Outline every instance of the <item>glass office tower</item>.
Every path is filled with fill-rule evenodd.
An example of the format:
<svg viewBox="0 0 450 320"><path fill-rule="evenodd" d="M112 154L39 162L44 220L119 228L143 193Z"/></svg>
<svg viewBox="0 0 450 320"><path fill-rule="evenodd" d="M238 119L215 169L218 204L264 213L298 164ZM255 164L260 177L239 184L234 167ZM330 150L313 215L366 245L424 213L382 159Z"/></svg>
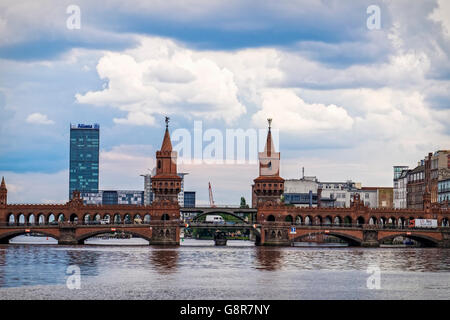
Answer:
<svg viewBox="0 0 450 320"><path fill-rule="evenodd" d="M97 192L99 185L99 134L100 128L98 124L90 125L81 124L75 125L70 125L70 164L69 187L69 197L71 200L73 191L77 190L81 192Z"/></svg>

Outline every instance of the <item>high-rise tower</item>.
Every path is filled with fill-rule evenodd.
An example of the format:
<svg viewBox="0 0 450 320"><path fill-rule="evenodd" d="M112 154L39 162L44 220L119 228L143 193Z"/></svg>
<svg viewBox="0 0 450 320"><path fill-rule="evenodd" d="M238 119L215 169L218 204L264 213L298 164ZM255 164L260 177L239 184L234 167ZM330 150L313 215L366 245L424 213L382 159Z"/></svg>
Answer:
<svg viewBox="0 0 450 320"><path fill-rule="evenodd" d="M166 116L166 128L162 145L160 150L156 152L156 175L152 177L152 190L154 194L154 202L165 200L168 200L175 203L178 203L178 194L181 190L181 178L177 173L177 152L172 150L172 146L168 128L169 118Z"/></svg>
<svg viewBox="0 0 450 320"><path fill-rule="evenodd" d="M263 152L259 152L259 177L254 180L254 191L256 198L256 206L260 206L264 202L270 201L274 203L281 203L281 196L284 190L284 179L279 176L280 164L280 152L275 152L275 148L272 140L271 127L271 123L272 119L268 119L269 124L266 144Z"/></svg>
<svg viewBox="0 0 450 320"><path fill-rule="evenodd" d="M79 126L71 125L70 130L70 163L69 186L69 198L72 199L72 193L76 190L82 192L97 192L99 185L99 133L100 129L99 124L89 125L77 124Z"/></svg>

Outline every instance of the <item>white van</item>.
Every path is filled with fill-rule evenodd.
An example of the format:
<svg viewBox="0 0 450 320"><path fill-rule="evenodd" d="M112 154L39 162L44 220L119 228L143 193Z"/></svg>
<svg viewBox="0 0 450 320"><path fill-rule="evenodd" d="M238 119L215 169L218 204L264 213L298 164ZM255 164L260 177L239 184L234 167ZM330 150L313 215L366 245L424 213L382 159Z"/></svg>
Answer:
<svg viewBox="0 0 450 320"><path fill-rule="evenodd" d="M222 216L218 215L207 215L205 219L205 222L208 223L225 223L225 221Z"/></svg>

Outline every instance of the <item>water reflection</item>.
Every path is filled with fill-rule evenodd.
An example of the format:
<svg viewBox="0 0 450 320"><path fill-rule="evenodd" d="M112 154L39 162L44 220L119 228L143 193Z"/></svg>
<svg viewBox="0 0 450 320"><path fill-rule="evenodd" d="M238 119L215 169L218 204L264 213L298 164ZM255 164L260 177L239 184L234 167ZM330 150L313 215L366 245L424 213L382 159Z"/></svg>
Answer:
<svg viewBox="0 0 450 320"><path fill-rule="evenodd" d="M176 272L179 255L178 247L169 248L159 249L152 250L152 254L150 258L153 265L156 269L157 272L164 274L172 273Z"/></svg>
<svg viewBox="0 0 450 320"><path fill-rule="evenodd" d="M283 255L282 252L282 248L273 247L273 248L260 247L256 247L256 269L272 271L276 270L281 268Z"/></svg>

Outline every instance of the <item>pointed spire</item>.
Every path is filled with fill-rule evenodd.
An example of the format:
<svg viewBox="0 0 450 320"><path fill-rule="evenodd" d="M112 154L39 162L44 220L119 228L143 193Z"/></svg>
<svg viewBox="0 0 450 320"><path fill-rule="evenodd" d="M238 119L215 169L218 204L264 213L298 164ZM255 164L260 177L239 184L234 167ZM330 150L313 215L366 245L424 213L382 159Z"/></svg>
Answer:
<svg viewBox="0 0 450 320"><path fill-rule="evenodd" d="M163 142L161 147L161 151L172 151L172 146L169 132L168 127L168 125L170 118L166 116L165 119L166 124L166 128L164 137Z"/></svg>
<svg viewBox="0 0 450 320"><path fill-rule="evenodd" d="M270 158L272 151L275 152L275 150L272 139L271 130L271 125L272 119L270 118L268 118L269 130L268 129L267 139L264 151Z"/></svg>
<svg viewBox="0 0 450 320"><path fill-rule="evenodd" d="M6 189L6 185L5 182L4 177L2 177L1 186L0 184L0 189Z"/></svg>

